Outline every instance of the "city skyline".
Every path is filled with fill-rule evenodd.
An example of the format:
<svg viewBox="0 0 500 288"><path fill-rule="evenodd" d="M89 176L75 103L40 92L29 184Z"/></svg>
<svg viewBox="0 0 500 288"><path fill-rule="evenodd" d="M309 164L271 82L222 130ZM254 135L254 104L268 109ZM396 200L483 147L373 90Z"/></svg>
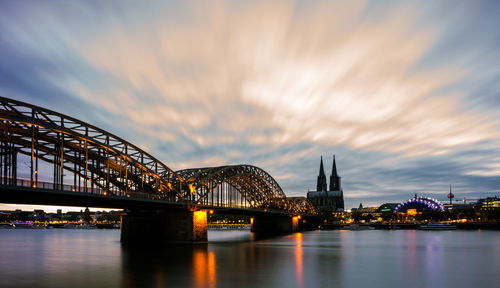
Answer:
<svg viewBox="0 0 500 288"><path fill-rule="evenodd" d="M376 6L370 1L343 3L261 2L243 3L225 2L149 3L115 2L92 4L59 2L44 3L28 2L1 3L0 36L0 95L48 108L93 124L138 145L174 170L189 168L244 163L255 165L269 172L279 183L288 196L303 196L315 187L320 155L324 157L326 173L330 173L331 156L335 154L347 208L403 201L415 194L432 196L444 202L451 183L456 199L493 196L500 193L500 119L497 112L500 107L499 68L493 65L500 57L498 27L500 21L491 6L499 5L492 1L474 3L463 1L428 3L387 1ZM0 205L0 210L27 205Z"/></svg>

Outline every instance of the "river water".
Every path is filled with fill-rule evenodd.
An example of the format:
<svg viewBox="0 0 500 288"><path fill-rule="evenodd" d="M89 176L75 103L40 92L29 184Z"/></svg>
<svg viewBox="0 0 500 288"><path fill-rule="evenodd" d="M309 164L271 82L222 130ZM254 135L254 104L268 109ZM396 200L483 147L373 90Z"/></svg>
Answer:
<svg viewBox="0 0 500 288"><path fill-rule="evenodd" d="M11 230L1 229L0 234L0 287L232 287L425 287L500 287L500 231L421 231L409 230L387 231L378 230L360 231L315 231L265 239L256 239L249 231L209 231L209 243L205 245L189 245L185 244L126 246L119 243L120 230Z"/></svg>

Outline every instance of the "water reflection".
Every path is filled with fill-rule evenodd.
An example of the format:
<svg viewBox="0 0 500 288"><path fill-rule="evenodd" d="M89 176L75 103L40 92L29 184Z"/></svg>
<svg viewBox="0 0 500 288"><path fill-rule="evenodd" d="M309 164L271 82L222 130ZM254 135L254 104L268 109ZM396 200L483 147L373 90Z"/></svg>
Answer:
<svg viewBox="0 0 500 288"><path fill-rule="evenodd" d="M241 236L236 233L232 234L234 241L228 241L231 232L226 232L222 238L220 233L209 245L193 245L172 244L153 247L149 246L122 246L122 287L148 286L153 287L175 286L190 287L231 287L235 285L258 287L296 287L301 288L327 283L337 282L341 270L338 260L341 252L337 247L329 245L317 248L320 234L315 235L311 234L309 245L305 246L304 233L297 233L283 237L261 238L256 235L245 235L245 241L241 241ZM306 268L305 261L310 264ZM260 239L254 241L247 239Z"/></svg>
<svg viewBox="0 0 500 288"><path fill-rule="evenodd" d="M296 244L295 253L295 257L296 269L295 273L296 277L296 283L297 287L304 287L303 270L303 260L302 239L302 233L295 233Z"/></svg>
<svg viewBox="0 0 500 288"><path fill-rule="evenodd" d="M119 244L119 231L65 231L0 231L0 286L5 287L214 287L412 287L475 287L479 286L492 287L499 281L500 258L498 252L499 232L479 232L441 231L436 232L414 231L316 231L263 239L238 231L229 232L219 231L209 234L209 244L201 245L177 244L129 246Z"/></svg>
<svg viewBox="0 0 500 288"><path fill-rule="evenodd" d="M122 254L122 268L123 280L122 287L163 287L168 286L181 287L215 287L216 274L215 271L216 267L215 256L213 252L208 252L206 244L195 245L183 244L166 244L164 245L150 245L146 246L126 245L122 245L121 256Z"/></svg>
<svg viewBox="0 0 500 288"><path fill-rule="evenodd" d="M215 255L213 251L208 251L210 252L199 250L195 250L193 256L193 269L197 287L205 287L203 286L212 287L216 287L216 268Z"/></svg>

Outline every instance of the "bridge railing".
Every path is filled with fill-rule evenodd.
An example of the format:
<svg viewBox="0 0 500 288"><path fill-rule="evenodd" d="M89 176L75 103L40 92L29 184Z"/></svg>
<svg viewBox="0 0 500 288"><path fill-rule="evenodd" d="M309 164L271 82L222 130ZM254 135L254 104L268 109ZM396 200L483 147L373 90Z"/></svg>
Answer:
<svg viewBox="0 0 500 288"><path fill-rule="evenodd" d="M7 177L0 177L0 185L25 187L35 189L58 190L58 191L75 192L106 196L117 196L129 198L149 199L156 200L162 200L161 195L137 192L126 191L121 191L117 193L113 191L107 191L103 189L95 187L88 186L84 186L64 184L58 184L53 182L39 181L34 182L28 179L21 179L17 178L15 179Z"/></svg>
<svg viewBox="0 0 500 288"><path fill-rule="evenodd" d="M48 182L38 181L32 185L32 181L28 179L18 179L20 178L13 180L6 181L10 184L0 183L1 184L11 186L18 186L39 189L56 190L74 192L85 192L84 189L88 193L100 195L106 195L104 189L96 188L70 185L66 184L56 184L52 182Z"/></svg>

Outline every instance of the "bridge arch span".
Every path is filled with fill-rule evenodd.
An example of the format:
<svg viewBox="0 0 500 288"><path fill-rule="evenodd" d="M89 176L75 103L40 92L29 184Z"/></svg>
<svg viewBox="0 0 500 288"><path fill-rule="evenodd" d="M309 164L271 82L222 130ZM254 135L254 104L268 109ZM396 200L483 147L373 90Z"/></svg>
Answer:
<svg viewBox="0 0 500 288"><path fill-rule="evenodd" d="M291 206L293 210L293 212L299 213L303 213L305 212L311 214L316 214L316 211L314 207L309 200L305 197L290 197L287 199L291 202Z"/></svg>
<svg viewBox="0 0 500 288"><path fill-rule="evenodd" d="M17 153L31 157L30 178L32 188L38 187L38 159L54 166L53 188L63 190L63 185L68 184L68 179L64 179L64 171L70 171L73 175L73 191L107 194L121 196L137 194L142 197L168 199L182 199L181 185L182 179L170 168L145 151L115 135L97 127L69 116L40 107L11 99L0 97L0 146L2 150L3 162L8 162L8 154L12 159ZM16 180L16 173L3 173L2 185Z"/></svg>
<svg viewBox="0 0 500 288"><path fill-rule="evenodd" d="M189 185L192 193L193 201L200 204L219 206L238 206L251 208L276 209L299 213L308 213L315 214L314 209L307 199L303 200L294 199L291 202L286 196L278 182L268 173L264 170L258 167L251 165L244 164L242 165L231 165L215 167L195 168L176 171L176 173L183 177ZM221 196L225 194L230 196L224 198ZM221 204L221 200L227 201Z"/></svg>
<svg viewBox="0 0 500 288"><path fill-rule="evenodd" d="M16 100L0 97L0 185L15 186L27 186L34 190L70 191L109 196L163 200L171 204L193 205L193 209L212 207L249 208L274 211L286 214L297 213L315 213L304 201L290 201L274 178L261 168L250 165L234 165L215 167L186 169L175 172L166 165L148 153L131 143L115 135L97 127L74 118L54 111ZM28 180L17 178L17 155L23 155L24 159L28 159ZM40 175L39 159L42 165L53 166L53 182L43 182ZM71 177L64 173L70 171Z"/></svg>

